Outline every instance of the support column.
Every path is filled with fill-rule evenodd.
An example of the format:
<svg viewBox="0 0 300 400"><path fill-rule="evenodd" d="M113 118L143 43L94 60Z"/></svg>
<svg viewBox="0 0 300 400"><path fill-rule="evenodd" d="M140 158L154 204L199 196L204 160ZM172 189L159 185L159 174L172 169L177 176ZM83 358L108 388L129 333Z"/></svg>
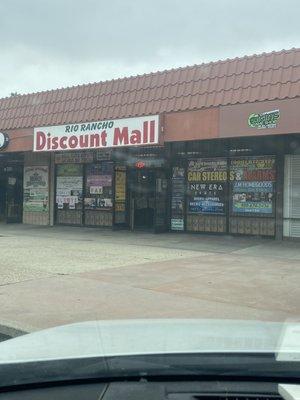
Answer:
<svg viewBox="0 0 300 400"><path fill-rule="evenodd" d="M275 212L276 220L275 235L275 239L280 240L284 239L283 238L283 202L284 180L284 153L282 152L277 155L277 164L276 191L276 208ZM284 148L284 146L281 147Z"/></svg>

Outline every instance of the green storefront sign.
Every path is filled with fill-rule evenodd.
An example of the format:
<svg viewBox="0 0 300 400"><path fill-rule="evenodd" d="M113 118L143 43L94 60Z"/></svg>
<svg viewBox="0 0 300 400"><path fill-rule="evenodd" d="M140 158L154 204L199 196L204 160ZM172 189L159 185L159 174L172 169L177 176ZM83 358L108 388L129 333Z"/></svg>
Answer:
<svg viewBox="0 0 300 400"><path fill-rule="evenodd" d="M257 113L250 114L248 118L248 123L249 127L255 128L257 129L276 128L280 117L280 111L278 110L273 110L266 112L257 114Z"/></svg>

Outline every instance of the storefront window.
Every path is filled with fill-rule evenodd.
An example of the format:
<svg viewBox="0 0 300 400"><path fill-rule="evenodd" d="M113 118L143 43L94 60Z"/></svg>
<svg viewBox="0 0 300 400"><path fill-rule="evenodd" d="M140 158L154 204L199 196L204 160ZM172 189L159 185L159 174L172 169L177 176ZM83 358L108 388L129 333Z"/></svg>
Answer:
<svg viewBox="0 0 300 400"><path fill-rule="evenodd" d="M58 210L78 210L82 209L83 191L83 166L79 164L64 164L60 165L57 165L56 192L56 204Z"/></svg>
<svg viewBox="0 0 300 400"><path fill-rule="evenodd" d="M113 173L113 162L101 162L103 163L88 165L86 167L86 193L84 201L86 211L87 210L111 210L113 205L112 195L113 193L112 189Z"/></svg>
<svg viewBox="0 0 300 400"><path fill-rule="evenodd" d="M275 158L270 156L262 157L247 157L231 159L230 162L230 176L231 198L231 214L236 215L274 216L275 188L275 180L276 176L275 165Z"/></svg>
<svg viewBox="0 0 300 400"><path fill-rule="evenodd" d="M220 158L213 159L201 159L189 160L188 165L187 179L188 183L187 191L188 197L187 203L188 213L215 214L225 214L227 170L227 163L226 159Z"/></svg>

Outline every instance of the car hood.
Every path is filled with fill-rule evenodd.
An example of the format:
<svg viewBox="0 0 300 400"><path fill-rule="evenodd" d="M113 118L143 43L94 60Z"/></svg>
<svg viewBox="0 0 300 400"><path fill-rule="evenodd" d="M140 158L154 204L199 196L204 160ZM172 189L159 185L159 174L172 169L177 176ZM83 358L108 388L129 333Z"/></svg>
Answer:
<svg viewBox="0 0 300 400"><path fill-rule="evenodd" d="M286 324L270 322L225 320L181 320L177 319L161 320L147 320L90 321L60 326L28 334L0 343L0 364L80 358L155 354L208 353L224 353L228 352L249 353L287 353L299 356L300 334L299 324Z"/></svg>

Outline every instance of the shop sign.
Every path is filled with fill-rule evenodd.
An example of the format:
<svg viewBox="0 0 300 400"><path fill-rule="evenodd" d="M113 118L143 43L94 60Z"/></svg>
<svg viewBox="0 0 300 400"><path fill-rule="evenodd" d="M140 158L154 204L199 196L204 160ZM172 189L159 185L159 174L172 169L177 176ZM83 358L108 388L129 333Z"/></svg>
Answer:
<svg viewBox="0 0 300 400"><path fill-rule="evenodd" d="M0 150L1 150L7 147L9 143L9 138L7 134L5 133L0 132Z"/></svg>
<svg viewBox="0 0 300 400"><path fill-rule="evenodd" d="M248 123L249 127L258 129L275 128L277 127L277 123L279 120L280 116L280 112L278 109L276 110L260 113L253 113L249 115L248 119Z"/></svg>
<svg viewBox="0 0 300 400"><path fill-rule="evenodd" d="M195 160L190 160L188 166L188 182L208 182L227 181L227 161L224 159L197 159Z"/></svg>
<svg viewBox="0 0 300 400"><path fill-rule="evenodd" d="M227 170L227 159L217 158L215 159L205 159L189 160L187 176L188 178L188 185L187 189L188 195L188 212L191 213L214 214L225 214Z"/></svg>
<svg viewBox="0 0 300 400"><path fill-rule="evenodd" d="M30 212L48 212L48 166L29 166L24 168L24 189L23 210Z"/></svg>
<svg viewBox="0 0 300 400"><path fill-rule="evenodd" d="M43 127L34 129L34 144L33 151L39 152L48 151L58 151L111 148L113 147L136 146L140 146L158 144L159 132L158 134L159 122L159 115L114 120L91 122L87 123L67 125Z"/></svg>
<svg viewBox="0 0 300 400"><path fill-rule="evenodd" d="M252 157L235 159L231 160L230 169L231 193L232 212L238 214L245 214L249 215L254 214L264 214L269 215L273 213L276 171L275 170L275 157Z"/></svg>

